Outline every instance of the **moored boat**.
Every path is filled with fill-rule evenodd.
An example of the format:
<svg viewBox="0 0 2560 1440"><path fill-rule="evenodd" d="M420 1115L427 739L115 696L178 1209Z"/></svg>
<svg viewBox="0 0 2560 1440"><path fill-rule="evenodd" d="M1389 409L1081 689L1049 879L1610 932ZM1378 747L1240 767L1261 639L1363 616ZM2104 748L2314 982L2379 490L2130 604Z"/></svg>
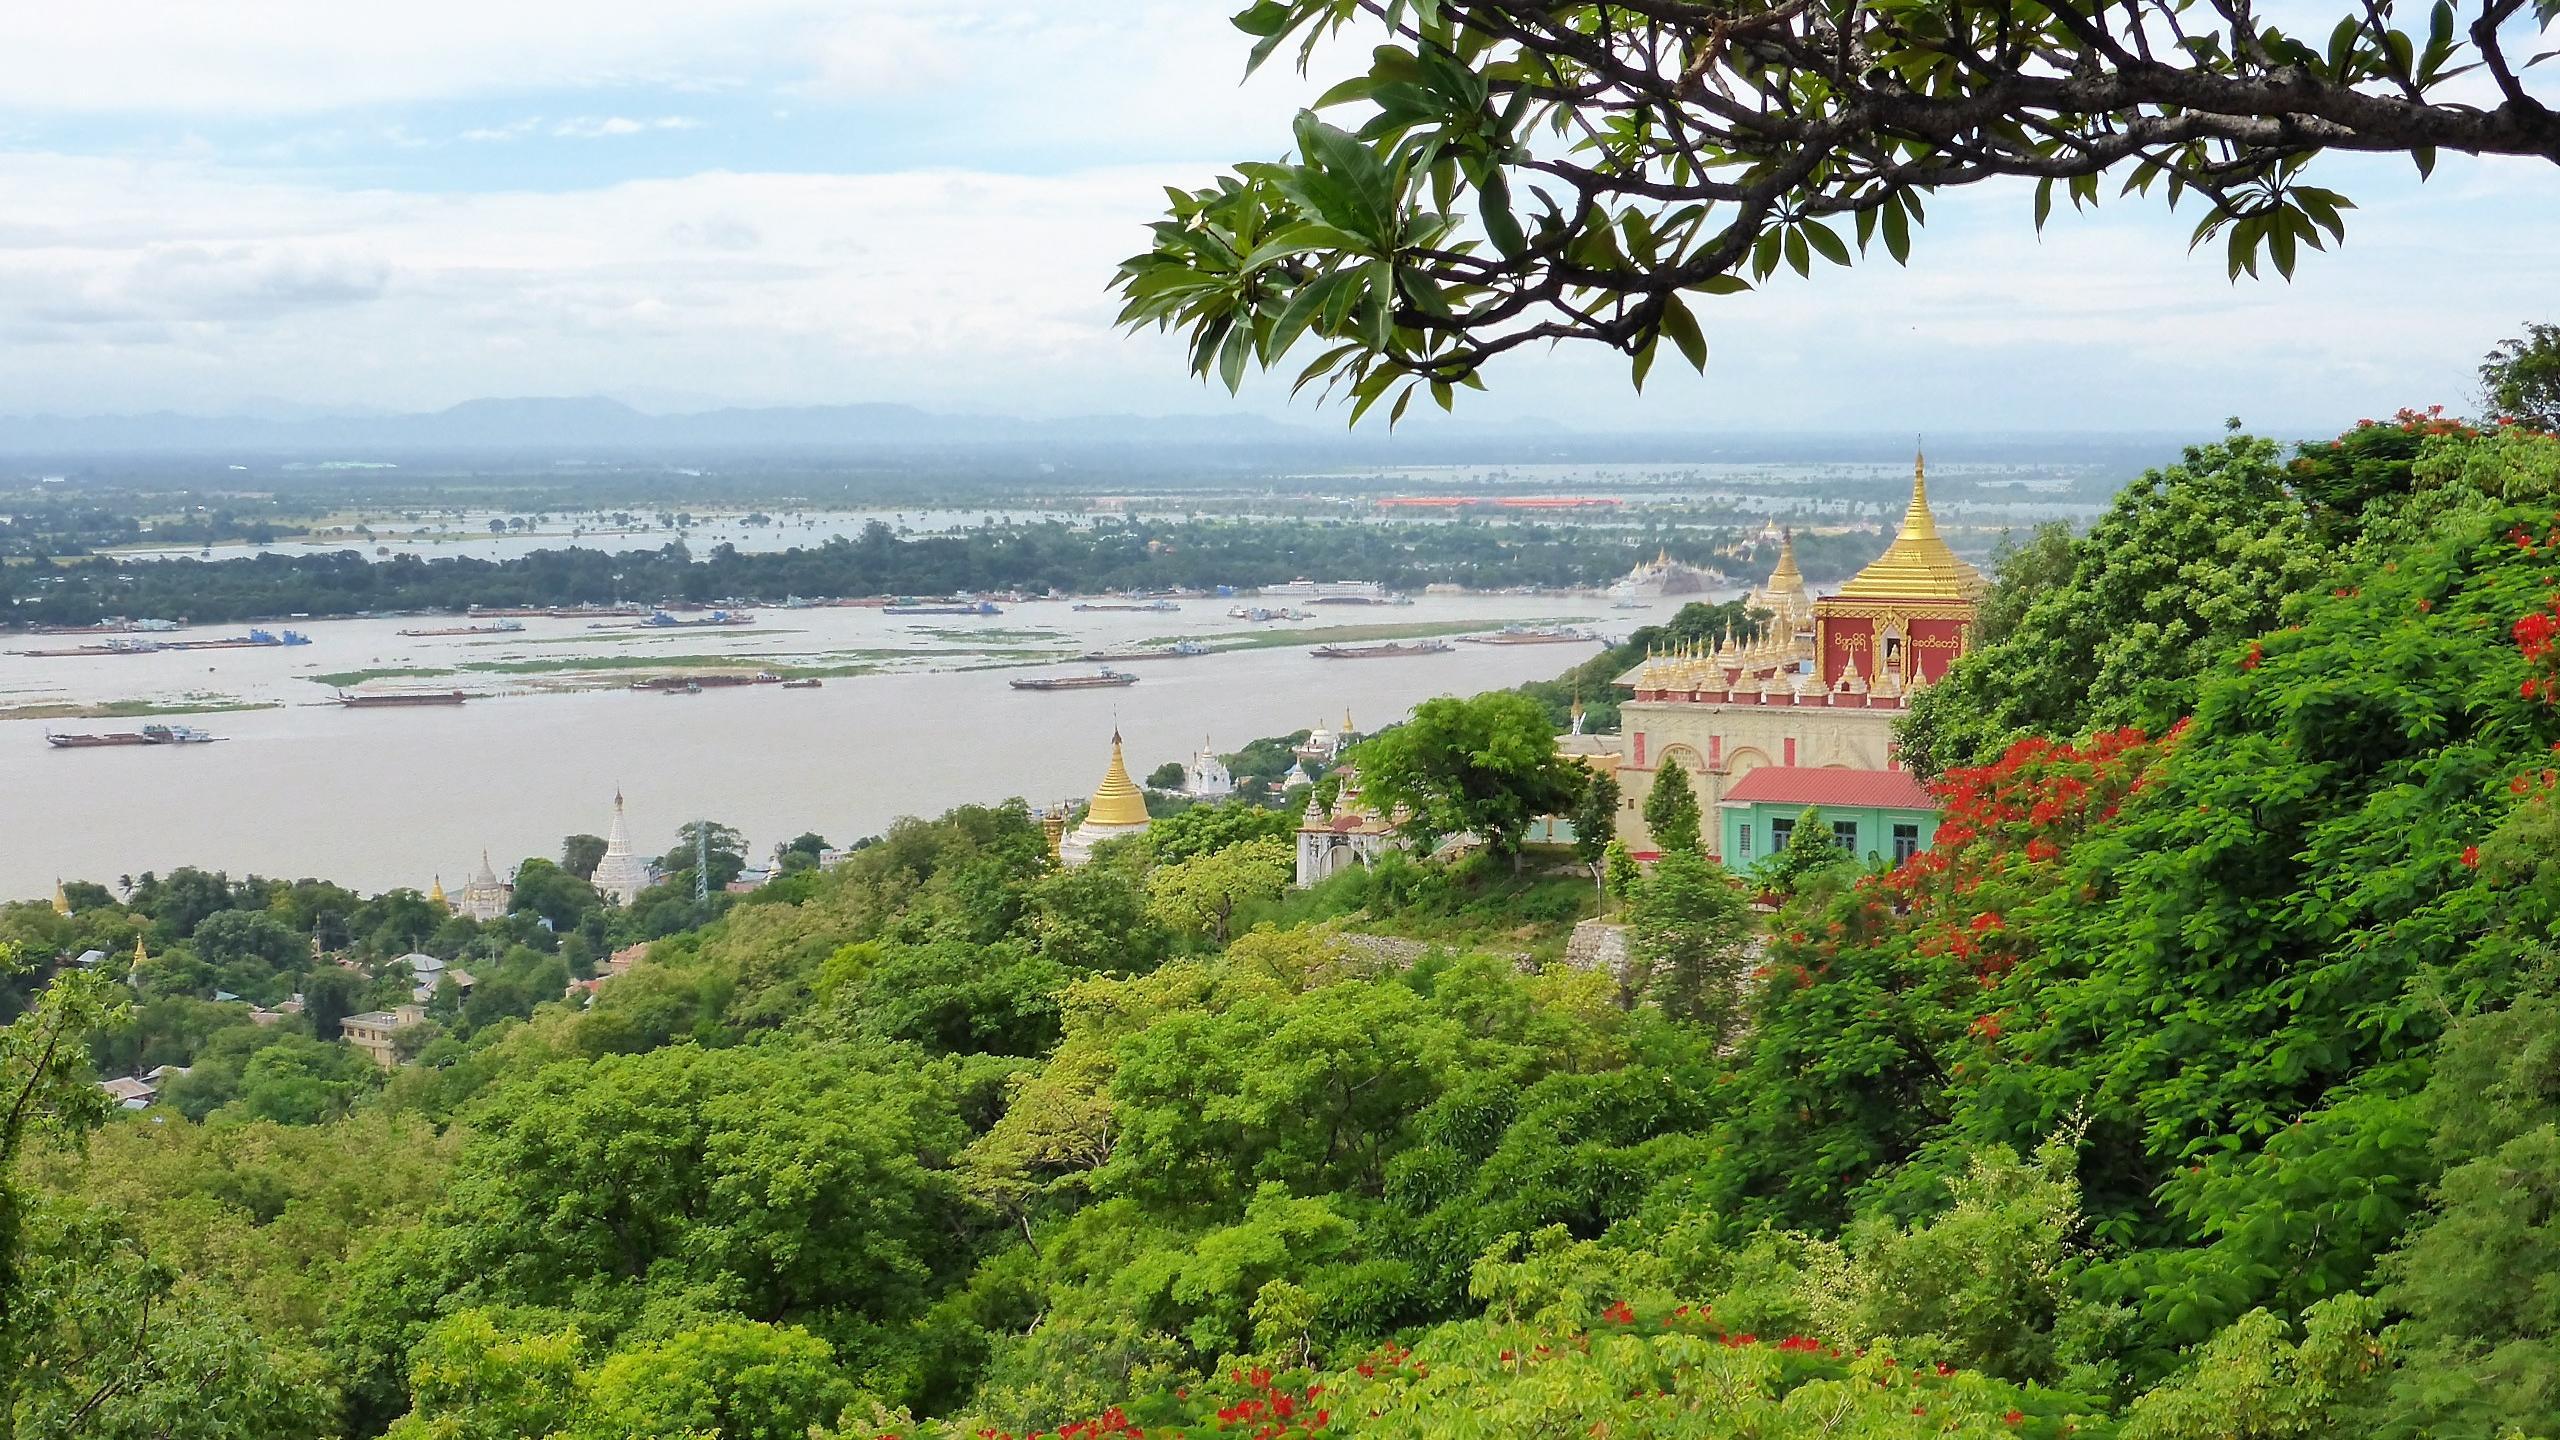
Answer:
<svg viewBox="0 0 2560 1440"><path fill-rule="evenodd" d="M48 732L45 738L50 745L59 748L79 748L192 744L213 742L222 738L191 726L155 723L143 726L139 731L90 734Z"/></svg>
<svg viewBox="0 0 2560 1440"><path fill-rule="evenodd" d="M821 688L823 682L817 677L808 677L781 681L781 688L788 689L814 689Z"/></svg>
<svg viewBox="0 0 2560 1440"><path fill-rule="evenodd" d="M1451 652L1455 647L1448 642L1437 639L1411 642L1392 642L1368 646L1325 645L1314 648L1311 653L1319 658L1338 659L1362 659L1393 658Z"/></svg>
<svg viewBox="0 0 2560 1440"><path fill-rule="evenodd" d="M1565 627L1530 627L1512 626L1495 633L1464 637L1468 643L1496 645L1519 645L1590 642L1598 638L1587 631Z"/></svg>
<svg viewBox="0 0 2560 1440"><path fill-rule="evenodd" d="M397 632L398 636L414 638L502 634L519 633L525 628L519 620L499 620L492 624L410 629L403 629Z"/></svg>
<svg viewBox="0 0 2560 1440"><path fill-rule="evenodd" d="M994 603L984 600L971 603L932 603L902 602L882 606L883 613L891 615L916 616L994 616L1003 613Z"/></svg>
<svg viewBox="0 0 2560 1440"><path fill-rule="evenodd" d="M1138 683L1138 675L1106 669L1095 675L1014 679L1008 682L1011 688L1028 691L1057 691L1123 687Z"/></svg>

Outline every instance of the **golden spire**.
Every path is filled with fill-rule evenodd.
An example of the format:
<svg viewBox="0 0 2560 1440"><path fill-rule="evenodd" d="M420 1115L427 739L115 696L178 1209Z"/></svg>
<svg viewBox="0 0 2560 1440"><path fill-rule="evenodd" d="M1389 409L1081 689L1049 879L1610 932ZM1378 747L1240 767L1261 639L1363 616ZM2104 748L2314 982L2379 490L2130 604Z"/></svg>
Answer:
<svg viewBox="0 0 2560 1440"><path fill-rule="evenodd" d="M448 908L448 901L445 893L442 888L439 874L434 879L429 896L430 903L440 908Z"/></svg>
<svg viewBox="0 0 2560 1440"><path fill-rule="evenodd" d="M133 965L138 968L147 962L149 958L142 935L137 933L135 943Z"/></svg>
<svg viewBox="0 0 2560 1440"><path fill-rule="evenodd" d="M63 882L58 877L52 905L58 915L69 917L72 913Z"/></svg>
<svg viewBox="0 0 2560 1440"><path fill-rule="evenodd" d="M1354 733L1354 725L1351 712L1346 708L1343 718L1340 734L1344 736L1348 736Z"/></svg>
<svg viewBox="0 0 2560 1440"><path fill-rule="evenodd" d="M1985 583L1979 571L1953 554L1938 533L1927 497L1924 458L1915 454L1913 489L1900 532L1884 553L1841 588L1840 596L1940 599L1971 599L1979 594Z"/></svg>
<svg viewBox="0 0 2560 1440"><path fill-rule="evenodd" d="M1105 777L1092 795L1086 818L1086 824L1112 826L1145 825L1149 819L1144 795L1132 781L1125 765L1122 737L1115 727L1112 737L1112 755Z"/></svg>
<svg viewBox="0 0 2560 1440"><path fill-rule="evenodd" d="M1802 589L1804 584L1793 547L1791 526L1782 531L1781 555L1771 575L1768 588L1774 591Z"/></svg>
<svg viewBox="0 0 2560 1440"><path fill-rule="evenodd" d="M1049 854L1053 861L1060 861L1065 828L1066 806L1062 803L1043 812L1042 823Z"/></svg>

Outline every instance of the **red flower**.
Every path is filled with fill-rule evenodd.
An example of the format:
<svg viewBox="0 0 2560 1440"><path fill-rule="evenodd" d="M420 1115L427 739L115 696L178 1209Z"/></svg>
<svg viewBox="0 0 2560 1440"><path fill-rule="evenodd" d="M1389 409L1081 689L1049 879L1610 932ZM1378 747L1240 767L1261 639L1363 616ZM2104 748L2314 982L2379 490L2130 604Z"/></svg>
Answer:
<svg viewBox="0 0 2560 1440"><path fill-rule="evenodd" d="M2024 1417L2021 1411L2013 1409L2004 1414L2003 1419L2006 1424L2014 1426L2022 1422Z"/></svg>
<svg viewBox="0 0 2560 1440"><path fill-rule="evenodd" d="M2480 854L2478 845L2473 845L2465 848L2461 854L2460 859L2462 864L2467 867L2476 868L2480 862Z"/></svg>

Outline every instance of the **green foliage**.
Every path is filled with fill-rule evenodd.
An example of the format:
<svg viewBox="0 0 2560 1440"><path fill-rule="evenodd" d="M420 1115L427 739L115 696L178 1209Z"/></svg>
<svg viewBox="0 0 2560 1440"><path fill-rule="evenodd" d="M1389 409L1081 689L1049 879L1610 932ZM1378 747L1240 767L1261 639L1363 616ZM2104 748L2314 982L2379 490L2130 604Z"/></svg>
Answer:
<svg viewBox="0 0 2560 1440"><path fill-rule="evenodd" d="M1552 730L1536 703L1515 693L1495 692L1464 699L1442 697L1421 702L1408 722L1361 743L1353 752L1365 800L1383 814L1402 807L1411 813L1400 827L1426 849L1441 838L1463 833L1474 835L1492 855L1516 858L1520 837L1532 820L1569 809L1581 785L1577 767L1557 754Z"/></svg>
<svg viewBox="0 0 2560 1440"><path fill-rule="evenodd" d="M1739 985L1746 946L1756 927L1746 897L1721 869L1692 850L1668 850L1638 884L1627 913L1631 965L1623 983L1629 993L1650 996L1666 1014L1722 1035L1732 1023L1740 996Z"/></svg>
<svg viewBox="0 0 2560 1440"><path fill-rule="evenodd" d="M1669 763L1658 768L1643 807L1643 817L1657 847L1665 853L1676 851L1701 853L1702 813L1684 765Z"/></svg>
<svg viewBox="0 0 2560 1440"><path fill-rule="evenodd" d="M1750 872L1753 879L1770 892L1782 897L1794 897L1827 878L1835 879L1856 866L1855 859L1836 842L1831 826L1818 808L1809 806L1799 814L1789 833L1786 845L1763 858Z"/></svg>
<svg viewBox="0 0 2560 1440"><path fill-rule="evenodd" d="M1196 805L1152 823L1146 834L1147 847L1159 863L1176 863L1232 845L1266 839L1285 839L1294 833L1296 818L1288 813L1238 801Z"/></svg>
<svg viewBox="0 0 2560 1440"><path fill-rule="evenodd" d="M1290 884L1296 861L1291 846L1277 837L1235 843L1156 868L1147 881L1148 914L1176 933L1205 934L1217 944L1225 944L1237 906L1277 895Z"/></svg>
<svg viewBox="0 0 2560 1440"><path fill-rule="evenodd" d="M2481 400L2491 416L2507 417L2547 433L2560 430L2560 324L2527 323L2523 337L2503 340L2488 354L2480 368Z"/></svg>
<svg viewBox="0 0 2560 1440"><path fill-rule="evenodd" d="M2329 567L2273 442L2242 436L2188 450L2183 461L2130 485L2083 538L2071 543L2067 569L2053 539L2039 537L2029 565L2003 570L1984 609L2007 624L1959 659L1942 682L1916 697L1900 731L1903 761L1923 773L1990 762L2016 738L2031 734L2068 738L2105 728L2134 724L2158 732L2193 711L2203 676L2240 645L2277 626L2285 600L2313 588Z"/></svg>
<svg viewBox="0 0 2560 1440"><path fill-rule="evenodd" d="M1311 349L1295 381L1346 396L1353 424L1384 400L1392 424L1419 394L1446 410L1497 356L1566 339L1594 342L1627 359L1638 389L1664 353L1703 371L1709 351L1700 305L1876 250L1903 264L1936 194L1999 177L2034 181L2032 220L2041 229L2060 196L2078 210L2113 192L2202 201L2192 244L2218 238L2229 273L2292 275L2301 253L2342 240L2350 199L2306 181L2305 167L2326 148L2402 153L2427 174L2439 146L2548 159L2552 139L2544 105L2511 78L2530 67L2497 31L2507 8L2439 6L2421 39L2348 7L2309 15L2300 39L2246 11L2174 28L2175 45L2149 43L2175 7L2140 2L2064 11L2001 9L1970 22L1912 28L1892 14L1762 6L1726 14L1676 8L1627 26L1604 4L1560 3L1526 18L1501 5L1259 0L1234 17L1251 41L1249 70L1288 48L1306 70L1320 57L1365 56L1294 120L1284 158L1243 162L1200 189L1172 190L1148 248L1120 266L1121 323L1180 335L1193 373L1237 390L1247 373ZM2476 109L2448 87L2480 65L2508 78L2504 106ZM2022 69L2075 78L2066 90L2020 90L2008 81ZM2303 112L2332 118L2317 135L2286 127ZM2527 32L2560 13L2541 0ZM1548 141L1565 135L1570 159L1551 156Z"/></svg>

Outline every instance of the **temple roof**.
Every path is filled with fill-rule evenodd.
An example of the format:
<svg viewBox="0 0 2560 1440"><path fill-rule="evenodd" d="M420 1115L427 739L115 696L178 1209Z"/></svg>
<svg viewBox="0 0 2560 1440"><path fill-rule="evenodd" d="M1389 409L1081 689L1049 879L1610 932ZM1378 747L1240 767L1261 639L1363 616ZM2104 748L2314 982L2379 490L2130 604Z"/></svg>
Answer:
<svg viewBox="0 0 2560 1440"><path fill-rule="evenodd" d="M1984 588L1985 580L1976 568L1957 557L1939 536L1927 498L1924 461L1916 456L1912 494L1899 534L1884 553L1843 586L1837 595L1852 598L1972 599Z"/></svg>
<svg viewBox="0 0 2560 1440"><path fill-rule="evenodd" d="M1122 826L1145 825L1149 819L1144 795L1131 779L1125 765L1121 735L1115 730L1112 739L1112 755L1105 777L1092 795L1085 822L1092 825Z"/></svg>
<svg viewBox="0 0 2560 1440"><path fill-rule="evenodd" d="M1905 771L1765 766L1751 770L1726 790L1721 805L1738 806L1760 803L1932 811L1937 807L1917 778Z"/></svg>

